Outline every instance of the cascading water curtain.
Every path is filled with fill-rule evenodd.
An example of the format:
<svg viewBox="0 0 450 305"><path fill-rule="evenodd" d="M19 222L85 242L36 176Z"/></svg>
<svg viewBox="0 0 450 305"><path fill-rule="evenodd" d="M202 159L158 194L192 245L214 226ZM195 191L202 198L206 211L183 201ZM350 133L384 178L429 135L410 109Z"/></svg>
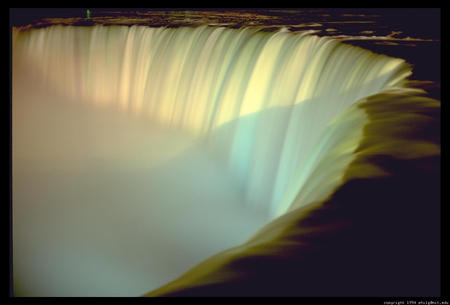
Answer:
<svg viewBox="0 0 450 305"><path fill-rule="evenodd" d="M343 269L326 279L332 289L348 266L339 260L359 261L358 254L373 246L355 233L351 239L346 234L348 228L366 230L376 244L389 239L389 234L373 237L368 224L375 220L357 213L378 215L376 220L391 216L384 204L392 203L382 198L371 205L347 206L353 200L337 200L347 194L359 194L358 190L339 192L351 178L388 177L383 158L394 157L395 162L439 155L439 145L401 138L409 134L409 126L428 126L438 106L436 102L417 97L422 91L405 88L412 69L403 59L393 58L305 32L266 32L257 27L230 28L207 26L173 28L137 26L54 26L27 30L13 28L13 53L13 229L15 281L18 293L31 296L140 295L173 281L154 294L169 294L173 291L220 284L235 280L254 293L252 284L259 281L263 292L278 294L297 292L296 282L283 277L287 271L293 278L305 273L302 284L313 290L301 290L304 296L322 287L309 278L324 274L336 266ZM399 143L415 148L405 155ZM206 261L177 280L180 275L209 257ZM414 106L411 114L405 104ZM284 284L271 285L275 279ZM268 281L271 272L277 275Z"/></svg>
<svg viewBox="0 0 450 305"><path fill-rule="evenodd" d="M145 117L169 127L186 130L207 139L210 147L227 162L230 172L245 191L248 203L272 216L279 215L285 211L311 169L311 164L304 161L310 157L312 148L333 118L360 99L386 89L403 86L405 80L411 73L409 67L404 61L343 44L333 40L299 33L279 32L262 32L255 28L230 29L219 27L152 28L141 26L96 26L90 27L53 26L15 34L14 45L20 57L52 86L82 101L101 107L107 107Z"/></svg>

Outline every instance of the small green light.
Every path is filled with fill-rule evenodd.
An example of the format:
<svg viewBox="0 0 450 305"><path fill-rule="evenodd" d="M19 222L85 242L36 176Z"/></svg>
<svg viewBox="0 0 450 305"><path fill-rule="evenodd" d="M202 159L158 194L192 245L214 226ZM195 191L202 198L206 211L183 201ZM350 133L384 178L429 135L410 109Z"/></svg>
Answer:
<svg viewBox="0 0 450 305"><path fill-rule="evenodd" d="M86 17L88 19L92 18L91 17L91 11L88 9L87 8Z"/></svg>

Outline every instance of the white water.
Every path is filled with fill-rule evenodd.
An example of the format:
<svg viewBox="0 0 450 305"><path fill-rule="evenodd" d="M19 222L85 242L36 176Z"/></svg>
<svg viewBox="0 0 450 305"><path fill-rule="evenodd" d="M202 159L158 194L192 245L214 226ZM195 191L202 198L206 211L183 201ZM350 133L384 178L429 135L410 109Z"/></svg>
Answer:
<svg viewBox="0 0 450 305"><path fill-rule="evenodd" d="M54 26L25 32L14 31L13 42L13 160L14 274L18 291L25 295L138 295L166 283L208 256L242 242L270 219L285 212L296 195L302 190L309 202L326 196L338 183L362 132L364 117L341 119L326 129L336 116L363 97L400 85L411 72L402 60L375 54L328 39L301 34L259 32L255 29L233 29L206 27L176 29L114 26L74 27ZM331 158L325 175L314 167L331 148L347 157ZM341 135L354 132L353 143L338 143ZM317 178L324 175L327 181L322 185Z"/></svg>

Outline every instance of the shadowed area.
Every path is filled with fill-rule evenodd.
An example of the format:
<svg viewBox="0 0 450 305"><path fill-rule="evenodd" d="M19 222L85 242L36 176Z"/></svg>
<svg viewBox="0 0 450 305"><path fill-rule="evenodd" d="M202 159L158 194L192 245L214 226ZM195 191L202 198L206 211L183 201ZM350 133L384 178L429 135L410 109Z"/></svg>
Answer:
<svg viewBox="0 0 450 305"><path fill-rule="evenodd" d="M392 91L375 95L360 103L358 107L367 113L369 120L364 128L364 134L359 146L354 153L356 157L347 170L341 185L325 200L300 204L302 197L298 195L290 211L265 226L250 240L242 245L223 252L203 262L178 279L146 295L149 296L438 296L440 292L440 178L440 103L407 91ZM298 209L294 205L304 205Z"/></svg>

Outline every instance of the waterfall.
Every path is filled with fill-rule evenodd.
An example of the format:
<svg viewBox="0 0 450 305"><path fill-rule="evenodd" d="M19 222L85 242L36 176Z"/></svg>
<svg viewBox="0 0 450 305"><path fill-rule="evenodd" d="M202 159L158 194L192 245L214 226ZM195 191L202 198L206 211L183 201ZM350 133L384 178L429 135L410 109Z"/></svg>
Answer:
<svg viewBox="0 0 450 305"><path fill-rule="evenodd" d="M13 154L14 258L16 287L24 295L138 295L169 282L194 265L213 254L242 243L266 223L295 208L322 200L338 187L362 137L367 114L357 107L361 99L387 90L403 87L412 70L404 60L377 54L324 37L286 31L268 32L257 27L231 28L206 26L170 28L163 27L93 26L53 26L28 30L13 28L13 96L12 100L13 128L12 142ZM256 220L253 215L265 215Z"/></svg>
<svg viewBox="0 0 450 305"><path fill-rule="evenodd" d="M95 26L91 27L53 26L18 34L14 46L21 51L18 56L27 60L30 70L38 71L48 84L66 94L100 107L107 107L140 116L172 128L186 130L206 140L213 151L227 162L230 173L245 192L249 204L267 211L273 216L282 214L301 186L292 184L299 174L306 178L309 166L305 161L328 124L340 113L362 98L384 90L402 85L410 70L403 60L375 54L369 51L346 45L330 39L299 33L259 31L255 28L230 29L219 27L152 28L141 26Z"/></svg>

